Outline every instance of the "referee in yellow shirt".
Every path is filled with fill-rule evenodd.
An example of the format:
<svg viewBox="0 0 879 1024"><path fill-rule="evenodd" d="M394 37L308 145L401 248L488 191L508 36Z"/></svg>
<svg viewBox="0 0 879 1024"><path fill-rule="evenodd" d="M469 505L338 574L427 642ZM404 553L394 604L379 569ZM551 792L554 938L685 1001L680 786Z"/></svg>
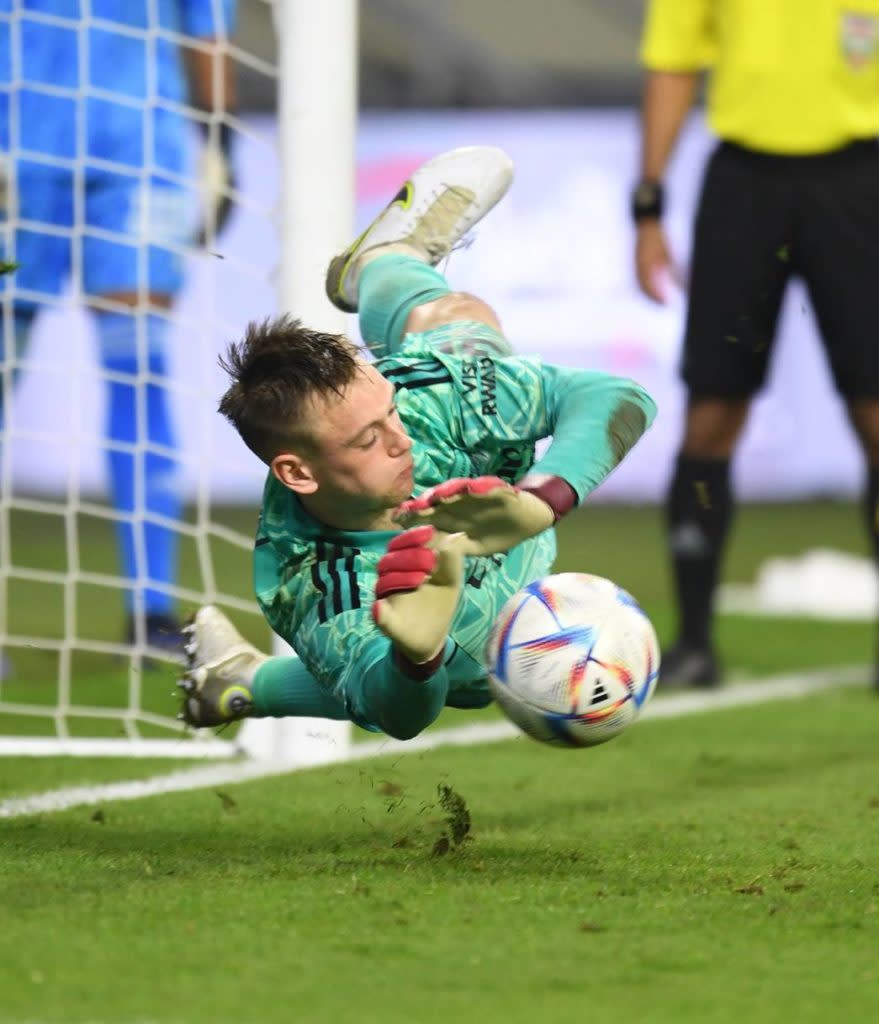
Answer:
<svg viewBox="0 0 879 1024"><path fill-rule="evenodd" d="M684 435L667 501L667 519L680 622L677 642L664 654L663 677L668 684L714 685L720 674L712 640L712 603L733 506L728 469L753 397L766 378L783 292L792 274L805 280L821 331L830 368L867 458L866 511L873 550L879 560L879 85L879 0L649 0L641 52L646 71L643 97L640 180L633 193L632 210L637 226L636 268L640 287L653 300L662 301L662 280L674 270L662 222L664 172L703 75L708 72L707 118L719 141L707 165L695 226L683 362L688 401Z"/></svg>

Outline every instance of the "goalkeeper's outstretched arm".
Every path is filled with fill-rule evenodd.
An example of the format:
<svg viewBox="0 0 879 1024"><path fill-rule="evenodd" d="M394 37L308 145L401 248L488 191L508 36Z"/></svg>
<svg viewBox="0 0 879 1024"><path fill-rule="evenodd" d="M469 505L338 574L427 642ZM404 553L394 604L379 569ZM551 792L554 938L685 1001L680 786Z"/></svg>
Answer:
<svg viewBox="0 0 879 1024"><path fill-rule="evenodd" d="M542 369L544 394L547 402L547 436L552 435L552 442L546 452L531 469L520 485L542 476L558 476L566 480L576 492L578 503L597 487L624 458L653 422L657 407L645 389L635 381L598 371L576 370L546 365Z"/></svg>
<svg viewBox="0 0 879 1024"><path fill-rule="evenodd" d="M376 728L398 739L411 739L434 721L444 707L451 683L446 664L456 647L448 636L464 582L464 562L459 539L444 536L429 525L394 535L379 563L372 606L357 603L329 619L310 613L291 634L282 625L279 632L295 649L310 672L344 706L349 718L365 728ZM264 557L271 557L270 544L259 548ZM285 601L277 592L271 600Z"/></svg>
<svg viewBox="0 0 879 1024"><path fill-rule="evenodd" d="M414 736L433 720L444 705L448 687L448 678L443 668L449 632L463 585L464 567L462 537L442 535L429 524L404 532L393 538L379 564L372 615L378 627L391 643L389 655L371 673L365 674L360 692L383 730L400 739Z"/></svg>
<svg viewBox="0 0 879 1024"><path fill-rule="evenodd" d="M544 390L548 393L546 426L554 440L544 457L514 486L494 476L449 480L400 505L395 518L405 527L428 523L445 532L460 531L466 536L465 551L468 555L484 555L506 551L552 526L588 495L621 461L651 423L655 415L655 405L646 391L634 382L606 374L544 367Z"/></svg>

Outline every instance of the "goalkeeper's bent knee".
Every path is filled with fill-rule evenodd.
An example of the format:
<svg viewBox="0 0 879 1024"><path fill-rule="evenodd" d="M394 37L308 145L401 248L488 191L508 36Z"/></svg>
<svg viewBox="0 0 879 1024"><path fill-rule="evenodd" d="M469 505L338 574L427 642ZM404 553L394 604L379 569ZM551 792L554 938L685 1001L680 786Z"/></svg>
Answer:
<svg viewBox="0 0 879 1024"><path fill-rule="evenodd" d="M406 322L412 310L418 306L448 295L451 290L444 276L434 268L412 256L399 253L389 253L366 262L360 274L358 293L359 321L361 334L368 347L377 355L392 354L399 349L404 335Z"/></svg>

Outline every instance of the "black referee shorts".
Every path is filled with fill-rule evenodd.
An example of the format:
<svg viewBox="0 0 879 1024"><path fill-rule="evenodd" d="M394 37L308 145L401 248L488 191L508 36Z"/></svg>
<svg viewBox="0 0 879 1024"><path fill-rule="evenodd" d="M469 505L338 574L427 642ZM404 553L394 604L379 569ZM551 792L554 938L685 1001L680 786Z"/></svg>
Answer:
<svg viewBox="0 0 879 1024"><path fill-rule="evenodd" d="M767 155L722 142L712 155L707 168L696 221L682 375L692 397L745 398L760 389L767 374L783 292L791 275L802 277L808 289L838 391L848 398L879 397L879 144L863 140L827 154L799 157Z"/></svg>

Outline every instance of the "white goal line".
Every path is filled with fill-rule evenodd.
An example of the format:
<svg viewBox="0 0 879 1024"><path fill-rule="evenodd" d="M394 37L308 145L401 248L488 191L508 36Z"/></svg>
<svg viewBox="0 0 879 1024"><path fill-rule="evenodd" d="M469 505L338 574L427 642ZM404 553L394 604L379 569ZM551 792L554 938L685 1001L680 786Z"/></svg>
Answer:
<svg viewBox="0 0 879 1024"><path fill-rule="evenodd" d="M408 742L387 738L359 743L318 765L298 763L294 761L223 763L172 772L148 778L100 785L68 787L0 802L0 819L55 812L78 807L240 783L335 764L359 761L382 756L408 754L446 747L480 745L524 736L511 722L501 721L426 732ZM688 691L659 698L647 706L643 714L643 720L672 718L802 697L819 691L866 684L869 675L868 668L861 666L780 675L738 683L715 690Z"/></svg>

